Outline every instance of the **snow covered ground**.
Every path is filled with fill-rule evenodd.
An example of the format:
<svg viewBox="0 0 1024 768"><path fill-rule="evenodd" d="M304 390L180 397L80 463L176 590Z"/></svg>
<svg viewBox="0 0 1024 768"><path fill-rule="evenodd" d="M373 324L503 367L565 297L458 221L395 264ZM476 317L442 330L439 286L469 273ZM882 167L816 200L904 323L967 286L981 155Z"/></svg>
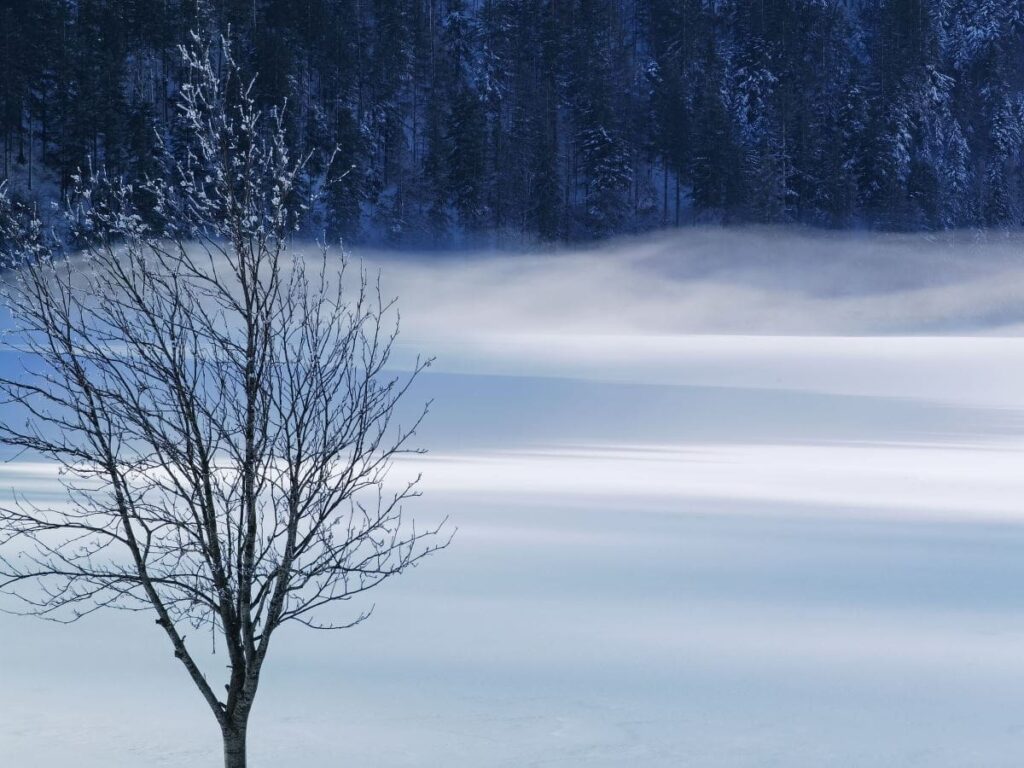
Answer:
<svg viewBox="0 0 1024 768"><path fill-rule="evenodd" d="M275 648L254 718L251 746L253 766L447 766L453 768L549 766L852 766L1018 766L1024 758L1024 343L1024 249L1018 241L942 243L915 238L828 238L790 233L699 231L574 254L494 257L373 254L403 306L404 352L431 351L440 358L417 392L437 400L422 439L433 453L408 465L426 475L418 517L450 515L459 530L452 548L377 593L375 617L355 630L335 635L291 630ZM66 628L0 614L0 765L30 768L216 767L219 734L150 619L111 613ZM48 468L15 463L0 470L0 486L46 491Z"/></svg>

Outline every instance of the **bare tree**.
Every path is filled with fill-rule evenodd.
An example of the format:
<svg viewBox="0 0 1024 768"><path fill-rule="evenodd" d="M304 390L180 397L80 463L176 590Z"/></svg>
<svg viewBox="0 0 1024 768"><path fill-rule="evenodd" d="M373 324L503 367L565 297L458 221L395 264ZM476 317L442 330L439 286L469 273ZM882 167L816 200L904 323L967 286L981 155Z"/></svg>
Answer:
<svg viewBox="0 0 1024 768"><path fill-rule="evenodd" d="M398 574L449 542L442 525L419 531L403 514L403 502L418 494L416 481L393 486L388 472L403 453L427 409L417 409L400 425L398 406L413 379L430 361L417 362L411 374L396 378L386 373L398 329L389 303L361 268L351 282L323 246L308 260L289 252L289 237L304 209L298 189L305 161L289 157L280 115L260 112L225 43L212 53L198 44L183 52L188 80L181 92L181 133L189 148L185 162L167 164L166 175L135 186L93 172L83 176L58 232L23 214L0 193L0 244L10 269L2 291L17 326L11 340L23 349L21 370L0 376L0 392L24 417L0 424L0 441L58 463L68 503L44 507L19 498L0 514L0 586L18 598L25 612L70 622L104 607L150 611L212 711L223 733L225 766L245 767L247 724L274 633L289 621L324 630L349 627L368 617L367 611L339 612L330 610ZM223 687L206 675L186 632L206 629L226 649L230 669ZM83 246L79 255L62 257L59 243L70 236Z"/></svg>

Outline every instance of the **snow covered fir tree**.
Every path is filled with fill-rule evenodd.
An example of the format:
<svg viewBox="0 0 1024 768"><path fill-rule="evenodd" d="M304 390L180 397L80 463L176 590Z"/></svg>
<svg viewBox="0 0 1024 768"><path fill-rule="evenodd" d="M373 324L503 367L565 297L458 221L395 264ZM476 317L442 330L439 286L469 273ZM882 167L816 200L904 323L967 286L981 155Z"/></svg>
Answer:
<svg viewBox="0 0 1024 768"><path fill-rule="evenodd" d="M0 8L0 177L22 198L45 202L69 193L74 172L91 161L131 179L152 171L157 134L174 148L171 114L184 73L175 50L191 30L230 35L246 69L259 74L255 96L265 106L288 102L288 133L294 151L313 153L304 184L324 190L324 203L310 226L354 242L426 245L567 241L705 222L760 222L908 230L1019 226L1024 212L1020 153L1024 135L1024 7L1020 0L317 0L8 0Z"/></svg>

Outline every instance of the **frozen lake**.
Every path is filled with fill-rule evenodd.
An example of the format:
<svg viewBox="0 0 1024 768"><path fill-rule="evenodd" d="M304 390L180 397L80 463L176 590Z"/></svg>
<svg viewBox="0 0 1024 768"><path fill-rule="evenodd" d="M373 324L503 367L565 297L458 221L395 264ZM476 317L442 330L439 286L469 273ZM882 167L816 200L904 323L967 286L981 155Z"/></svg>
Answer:
<svg viewBox="0 0 1024 768"><path fill-rule="evenodd" d="M425 477L417 518L449 515L459 531L451 548L378 592L372 620L344 634L287 630L267 666L250 736L253 766L447 766L453 768L552 766L739 767L1018 766L1024 758L1024 471L1024 276L1015 242L948 247L901 238L880 241L787 236L780 240L757 233L697 233L576 255L487 259L377 256L402 301L406 348L440 355L416 393L436 402L421 440L432 452L408 466ZM113 613L65 627L0 614L0 764L27 768L215 767L220 759L216 726L150 618ZM0 487L47 493L53 473L23 460L0 469Z"/></svg>

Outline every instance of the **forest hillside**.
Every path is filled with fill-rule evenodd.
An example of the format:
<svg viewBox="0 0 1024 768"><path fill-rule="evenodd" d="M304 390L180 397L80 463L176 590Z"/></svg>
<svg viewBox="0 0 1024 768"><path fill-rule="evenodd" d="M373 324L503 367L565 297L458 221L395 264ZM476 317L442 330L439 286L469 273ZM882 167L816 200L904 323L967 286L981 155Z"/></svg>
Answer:
<svg viewBox="0 0 1024 768"><path fill-rule="evenodd" d="M239 59L255 74L258 99L266 106L286 103L289 134L295 150L311 153L307 184L325 193L311 228L353 242L436 246L580 240L697 223L798 223L816 226L919 230L977 227L1016 228L1024 215L1021 152L1024 138L1024 5L1018 0L315 0L9 0L0 5L0 175L19 196L45 202L68 192L74 172L91 161L131 178L154 172L157 135L174 151L173 106L183 70L177 48L193 29L205 37L227 34Z"/></svg>

